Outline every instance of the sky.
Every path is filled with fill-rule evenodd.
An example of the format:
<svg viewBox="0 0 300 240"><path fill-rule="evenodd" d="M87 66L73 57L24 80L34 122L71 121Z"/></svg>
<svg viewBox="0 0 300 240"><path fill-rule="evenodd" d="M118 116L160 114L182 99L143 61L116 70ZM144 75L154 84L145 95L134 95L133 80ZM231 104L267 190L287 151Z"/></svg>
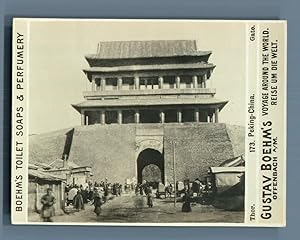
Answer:
<svg viewBox="0 0 300 240"><path fill-rule="evenodd" d="M156 40L197 40L201 50L211 50L212 54L209 61L216 66L210 80L212 85L217 91L215 98L222 100L230 100L220 113L219 122L241 125L245 125L245 43L245 23L230 22L224 23L219 22L177 21L125 21L111 20L107 21L91 20L77 21L79 20L65 21L30 21L29 68L29 134L38 134L80 125L80 114L70 105L84 101L82 92L90 89L90 84L82 70L88 67L84 55L96 53L98 42L103 41Z"/></svg>

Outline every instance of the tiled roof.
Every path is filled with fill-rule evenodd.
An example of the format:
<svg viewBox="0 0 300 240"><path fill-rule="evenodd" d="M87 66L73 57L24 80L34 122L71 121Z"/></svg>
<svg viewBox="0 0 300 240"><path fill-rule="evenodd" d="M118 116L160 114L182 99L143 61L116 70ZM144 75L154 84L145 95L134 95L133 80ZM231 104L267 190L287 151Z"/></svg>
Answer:
<svg viewBox="0 0 300 240"><path fill-rule="evenodd" d="M28 171L28 175L32 177L37 178L42 180L55 181L63 181L66 179L63 179L48 173L40 170L33 169L29 169Z"/></svg>
<svg viewBox="0 0 300 240"><path fill-rule="evenodd" d="M244 155L242 155L232 158L226 160L219 165L219 167L230 167L245 166L245 160L243 156Z"/></svg>
<svg viewBox="0 0 300 240"><path fill-rule="evenodd" d="M64 168L64 160L60 159L58 159L54 160L51 164L50 162L50 165L52 169L50 170L54 170ZM78 165L70 161L68 161L68 165L70 168L74 168L79 167Z"/></svg>
<svg viewBox="0 0 300 240"><path fill-rule="evenodd" d="M155 40L151 41L120 41L100 42L98 45L97 54L86 55L86 58L95 59L109 59L132 58L137 58L160 57L187 56L203 56L211 54L211 51L199 51L197 48L197 44L195 40Z"/></svg>
<svg viewBox="0 0 300 240"><path fill-rule="evenodd" d="M29 166L33 168L33 166L37 166L36 167L44 169L50 169L51 167L49 164L45 163L38 162L34 162L32 165L32 166Z"/></svg>

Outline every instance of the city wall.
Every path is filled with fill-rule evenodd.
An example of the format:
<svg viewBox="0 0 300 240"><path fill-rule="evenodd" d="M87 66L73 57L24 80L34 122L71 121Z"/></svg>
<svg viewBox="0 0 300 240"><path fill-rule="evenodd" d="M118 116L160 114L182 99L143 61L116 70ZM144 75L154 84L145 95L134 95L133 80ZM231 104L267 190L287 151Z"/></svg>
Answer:
<svg viewBox="0 0 300 240"><path fill-rule="evenodd" d="M203 177L207 172L209 166L217 166L225 160L239 155L244 153L244 128L242 127L218 123L191 123L189 124L165 124L159 126L155 123L155 129L161 128L160 134L164 136L145 136L145 140L150 139L162 139L163 152L165 160L165 181L173 181L173 151L172 142L176 143L175 154L177 179L182 180L186 178L193 180L198 177ZM137 177L137 159L139 152L136 135L140 128L143 128L143 123L138 125L134 124L115 125L92 125L75 127L68 155L68 161L72 161L80 166L92 166L93 178L98 181L107 179L111 182L117 182L124 183L127 178ZM46 134L36 135L30 137L30 163L43 162L48 164L58 158L62 158L66 139L66 134L71 129L67 129ZM146 130L151 132L151 126L148 125ZM161 148L156 150L161 152Z"/></svg>

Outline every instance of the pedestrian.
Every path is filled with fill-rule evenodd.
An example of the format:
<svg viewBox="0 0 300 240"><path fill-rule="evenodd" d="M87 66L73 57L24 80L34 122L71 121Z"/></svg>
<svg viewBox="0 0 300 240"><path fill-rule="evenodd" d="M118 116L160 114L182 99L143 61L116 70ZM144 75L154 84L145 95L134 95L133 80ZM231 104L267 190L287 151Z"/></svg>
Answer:
<svg viewBox="0 0 300 240"><path fill-rule="evenodd" d="M117 193L117 185L115 182L112 186L112 194L116 196L118 196Z"/></svg>
<svg viewBox="0 0 300 240"><path fill-rule="evenodd" d="M165 192L166 190L167 196L167 197L171 197L171 196L173 192L173 188L172 184L169 184L169 186L167 186Z"/></svg>
<svg viewBox="0 0 300 240"><path fill-rule="evenodd" d="M89 195L88 185L86 188L81 190L81 193L83 198L83 202L84 204L88 203L88 193Z"/></svg>
<svg viewBox="0 0 300 240"><path fill-rule="evenodd" d="M185 185L184 190L185 192L184 193L183 202L184 200L182 207L182 212L190 212L192 211L191 206L191 198L190 194L189 187L188 185Z"/></svg>
<svg viewBox="0 0 300 240"><path fill-rule="evenodd" d="M152 208L153 206L153 198L152 191L152 187L148 187L147 190L147 203L148 207Z"/></svg>
<svg viewBox="0 0 300 240"><path fill-rule="evenodd" d="M104 202L103 203L102 197L97 190L94 195L94 212L96 213L97 217L99 217L101 212L101 206Z"/></svg>
<svg viewBox="0 0 300 240"><path fill-rule="evenodd" d="M48 188L46 194L42 196L41 200L42 206L41 216L42 216L44 222L52 222L52 218L55 214L55 210L54 205L56 201L56 200L52 193L52 189L50 188Z"/></svg>
<svg viewBox="0 0 300 240"><path fill-rule="evenodd" d="M139 186L140 185L136 184L135 189L135 195L138 196L139 194L140 188L139 190Z"/></svg>
<svg viewBox="0 0 300 240"><path fill-rule="evenodd" d="M91 201L92 201L94 196L94 192L92 188L90 188L88 194L88 200Z"/></svg>
<svg viewBox="0 0 300 240"><path fill-rule="evenodd" d="M144 185L140 184L139 188L140 192L140 195L143 196L144 195L144 191L143 186Z"/></svg>
<svg viewBox="0 0 300 240"><path fill-rule="evenodd" d="M74 202L74 199L77 194L78 190L77 188L73 186L69 191L67 194L67 206L69 206L69 204Z"/></svg>
<svg viewBox="0 0 300 240"><path fill-rule="evenodd" d="M73 204L74 208L76 208L77 211L83 210L84 209L84 205L82 195L79 189L75 197L74 198Z"/></svg>
<svg viewBox="0 0 300 240"><path fill-rule="evenodd" d="M119 184L118 187L118 195L121 196L122 192L122 184Z"/></svg>

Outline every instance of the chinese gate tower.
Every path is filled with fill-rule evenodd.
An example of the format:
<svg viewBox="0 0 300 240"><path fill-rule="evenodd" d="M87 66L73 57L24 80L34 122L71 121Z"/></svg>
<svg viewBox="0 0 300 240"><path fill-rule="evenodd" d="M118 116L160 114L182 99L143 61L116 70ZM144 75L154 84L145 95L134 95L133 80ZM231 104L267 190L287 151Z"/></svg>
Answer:
<svg viewBox="0 0 300 240"><path fill-rule="evenodd" d="M243 152L244 144L233 144L233 140L240 143L243 138L243 132L228 124L219 123L219 113L228 101L215 99L216 90L211 85L211 78L215 65L209 63L210 51L202 51L197 48L197 42L192 40L159 40L157 41L122 41L100 42L96 53L85 56L89 66L84 72L90 84L90 89L83 93L85 100L81 103L72 105L81 115L81 127L76 127L70 155L70 159L75 162L85 162L93 167L93 171L99 179L109 178L113 181L123 182L125 178L135 178L137 182L148 181L160 181L166 183L173 181L173 156L174 150L171 143L176 142L176 170L179 181L187 177L192 179L204 175L210 166L218 166L222 161L237 156L236 146L241 146L239 152ZM118 168L118 174L113 170Z"/></svg>
<svg viewBox="0 0 300 240"><path fill-rule="evenodd" d="M153 123L157 124L195 122L218 122L220 112L227 102L215 98L216 89L210 87L210 78L215 67L212 63L208 62L211 52L198 50L196 41L190 40L160 40L156 41L129 41L99 42L96 54L92 54L85 57L89 65L84 71L91 85L90 90L83 93L86 101L72 106L81 114L81 125L104 124L133 124Z"/></svg>

